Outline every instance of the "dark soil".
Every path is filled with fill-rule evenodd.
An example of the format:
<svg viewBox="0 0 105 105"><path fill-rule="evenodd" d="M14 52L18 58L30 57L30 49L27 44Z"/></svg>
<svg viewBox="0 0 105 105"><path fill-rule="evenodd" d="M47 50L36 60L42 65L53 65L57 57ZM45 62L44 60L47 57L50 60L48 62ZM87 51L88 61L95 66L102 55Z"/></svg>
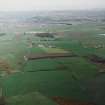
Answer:
<svg viewBox="0 0 105 105"><path fill-rule="evenodd" d="M96 55L90 55L86 56L83 56L86 58L90 60L91 62L99 64L105 64L105 58L100 57Z"/></svg>
<svg viewBox="0 0 105 105"><path fill-rule="evenodd" d="M24 56L29 60L41 59L52 58L50 59L54 58L65 57L73 57L77 56L72 54L66 53L49 53L51 54L47 53L44 53L40 54L31 54Z"/></svg>
<svg viewBox="0 0 105 105"><path fill-rule="evenodd" d="M60 97L53 97L52 99L57 103L60 105L95 105L95 104L83 102L74 101Z"/></svg>

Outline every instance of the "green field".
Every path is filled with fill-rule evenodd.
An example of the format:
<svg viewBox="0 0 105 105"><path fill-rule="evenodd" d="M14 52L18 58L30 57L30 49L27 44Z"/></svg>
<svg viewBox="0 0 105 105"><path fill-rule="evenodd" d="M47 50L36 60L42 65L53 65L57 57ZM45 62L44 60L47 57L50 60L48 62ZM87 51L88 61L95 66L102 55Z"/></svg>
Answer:
<svg viewBox="0 0 105 105"><path fill-rule="evenodd" d="M32 27L26 31L45 31L43 32L49 31L59 33L57 32L62 32L63 36L58 35L59 37L52 40L44 40L47 38L41 38L30 35L24 35L23 31L21 30L20 29L21 34L17 37L15 33L7 33L7 36L0 36L0 62L1 60L0 66L1 88L3 88L3 93L7 98L8 96L8 103L12 103L8 105L30 105L27 103L23 102L23 104L19 104L15 102L13 102L10 100L19 101L19 98L24 100L24 97L28 98L30 103L30 99L31 95L35 95L36 98L35 91L36 93L38 92L36 100L38 97L49 97L44 100L51 99L46 103L42 105L51 105L55 104L55 103L51 101L52 97L56 97L56 96L74 100L77 101L89 102L93 101L94 97L94 94L92 94L91 89L91 81L95 80L97 78L101 78L99 71L100 68L101 70L101 66L96 64L89 61L90 60L83 57L94 54L95 54L104 58L105 58L105 36L99 35L101 33L105 33L105 30L101 29L100 26L98 26L90 24L80 24L82 25L67 26L63 26L63 25L52 27L54 26L43 27L45 28ZM23 57L27 54L35 53L33 54L44 53L72 53L78 56L75 57L47 59L41 59L25 61ZM39 45L47 46L47 47L39 47ZM49 46L55 46L55 48L52 48L48 47ZM7 63L10 66L4 67ZM101 90L101 88L97 88L97 90ZM96 46L101 45L102 47L98 47ZM34 102L30 104L31 105L33 105ZM51 102L53 104L48 104ZM10 72L8 75L8 71ZM37 105L41 105L43 104L39 104ZM97 91L96 94L98 94ZM42 99L43 102L43 98Z"/></svg>
<svg viewBox="0 0 105 105"><path fill-rule="evenodd" d="M55 48L48 48L44 47L42 48L45 52L50 53L68 53L68 51L63 50L65 49Z"/></svg>

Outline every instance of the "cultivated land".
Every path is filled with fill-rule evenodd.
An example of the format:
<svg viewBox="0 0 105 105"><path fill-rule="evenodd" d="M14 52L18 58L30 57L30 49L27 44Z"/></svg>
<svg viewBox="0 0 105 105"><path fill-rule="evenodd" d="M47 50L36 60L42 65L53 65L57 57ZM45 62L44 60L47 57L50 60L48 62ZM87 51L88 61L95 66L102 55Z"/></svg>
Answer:
<svg viewBox="0 0 105 105"><path fill-rule="evenodd" d="M53 12L52 18L57 18L56 22L49 19L49 20L40 16L38 17L29 18L27 18L31 20L25 20L21 17L19 21L16 17L16 22L11 22L9 18L10 24L1 22L1 26L2 26L1 30L0 41L0 83L1 93L5 101L7 105L34 105L32 104L39 105L104 105L105 101L105 90L104 92L105 84L105 35L104 37L105 31L105 26L104 22L101 22L102 19L98 17L100 19L96 21L92 16L92 20L84 20L82 23L81 20L70 20L69 22L64 20L57 21L63 15L70 17L65 13L63 11L61 16L57 15L56 11L55 14ZM35 33L46 33L45 37L41 36L35 35ZM48 56L38 59L27 59L32 57L36 57L43 56ZM71 56L65 57L66 56L56 57L61 54L68 54ZM48 33L52 33L53 37L48 37ZM55 57L50 57L56 55ZM29 55L28 57L25 55ZM47 17L49 16L44 16Z"/></svg>

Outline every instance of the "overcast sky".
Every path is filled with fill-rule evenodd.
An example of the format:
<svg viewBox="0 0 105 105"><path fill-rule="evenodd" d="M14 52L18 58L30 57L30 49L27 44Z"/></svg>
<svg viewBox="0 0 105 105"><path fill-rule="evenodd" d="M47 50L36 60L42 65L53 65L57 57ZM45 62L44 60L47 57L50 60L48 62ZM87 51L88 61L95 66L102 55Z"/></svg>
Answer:
<svg viewBox="0 0 105 105"><path fill-rule="evenodd" d="M0 0L0 11L18 11L23 10L21 11L27 10L25 11L30 10L61 10L65 9L69 10L74 9L72 10L81 9L90 9L99 8L97 9L105 8L105 0Z"/></svg>

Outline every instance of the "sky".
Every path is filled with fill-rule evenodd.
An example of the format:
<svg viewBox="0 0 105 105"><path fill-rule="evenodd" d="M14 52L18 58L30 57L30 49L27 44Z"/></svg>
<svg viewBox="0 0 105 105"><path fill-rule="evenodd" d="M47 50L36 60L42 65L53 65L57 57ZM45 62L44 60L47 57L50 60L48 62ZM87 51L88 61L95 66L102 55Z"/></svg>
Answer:
<svg viewBox="0 0 105 105"><path fill-rule="evenodd" d="M77 10L81 9L84 10L89 9L87 10L94 9L100 9L105 8L105 0L0 0L0 11L24 11L39 10Z"/></svg>

